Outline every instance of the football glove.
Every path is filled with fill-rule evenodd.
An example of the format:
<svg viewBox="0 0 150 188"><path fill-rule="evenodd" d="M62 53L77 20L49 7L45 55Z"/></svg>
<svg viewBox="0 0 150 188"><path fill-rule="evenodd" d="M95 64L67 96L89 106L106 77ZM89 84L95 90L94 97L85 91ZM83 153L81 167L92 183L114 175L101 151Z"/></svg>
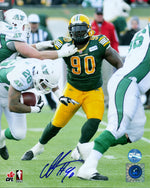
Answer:
<svg viewBox="0 0 150 188"><path fill-rule="evenodd" d="M31 113L37 113L41 112L41 108L42 109L44 105L44 101L42 99L40 95L38 102L36 106L31 106Z"/></svg>
<svg viewBox="0 0 150 188"><path fill-rule="evenodd" d="M54 41L48 40L50 41L45 41L36 43L35 45L37 50L40 50L38 51L43 50L48 48L52 48L54 43L52 42Z"/></svg>
<svg viewBox="0 0 150 188"><path fill-rule="evenodd" d="M58 58L67 57L72 55L76 53L77 51L77 49L74 44L65 43L60 50L57 50L58 56Z"/></svg>
<svg viewBox="0 0 150 188"><path fill-rule="evenodd" d="M74 104L72 105L79 104L78 102L68 97L63 96L62 95L59 99L60 102L67 106L68 106L69 102L70 103Z"/></svg>

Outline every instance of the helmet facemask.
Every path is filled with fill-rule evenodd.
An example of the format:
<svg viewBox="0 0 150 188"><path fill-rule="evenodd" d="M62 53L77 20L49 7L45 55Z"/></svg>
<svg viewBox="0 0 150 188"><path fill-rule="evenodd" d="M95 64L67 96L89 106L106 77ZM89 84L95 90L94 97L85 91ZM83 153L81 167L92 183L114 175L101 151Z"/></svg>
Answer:
<svg viewBox="0 0 150 188"><path fill-rule="evenodd" d="M51 92L51 87L49 85L48 80L44 79L34 78L33 83L35 88L39 93L43 94L47 94Z"/></svg>
<svg viewBox="0 0 150 188"><path fill-rule="evenodd" d="M35 67L34 66L33 75L33 84L35 88L38 92L42 94L46 94L50 93L52 88L56 88L58 86L59 76L60 76L53 63L49 62L47 63L49 64L42 63L44 64L38 65Z"/></svg>
<svg viewBox="0 0 150 188"><path fill-rule="evenodd" d="M71 24L69 30L71 38L76 42L74 43L81 44L87 43L87 42L89 39L88 31L89 29L87 24L86 23L82 23L80 24Z"/></svg>

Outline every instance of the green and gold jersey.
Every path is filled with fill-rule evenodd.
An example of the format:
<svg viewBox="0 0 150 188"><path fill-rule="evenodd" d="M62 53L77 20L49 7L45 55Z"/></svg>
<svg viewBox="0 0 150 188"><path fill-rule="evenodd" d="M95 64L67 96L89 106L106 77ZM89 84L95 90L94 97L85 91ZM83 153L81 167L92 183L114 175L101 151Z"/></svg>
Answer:
<svg viewBox="0 0 150 188"><path fill-rule="evenodd" d="M81 49L77 51L74 55L67 57L64 58L65 62L67 65L67 81L74 87L82 91L89 91L95 89L96 89L102 86L102 76L101 71L102 61L104 57L105 51L110 45L110 41L109 40L106 36L102 35L97 35L99 36L92 36L87 44ZM61 37L54 41L54 48L57 50L61 48L63 44L68 43L73 44L73 42L71 38L70 38Z"/></svg>

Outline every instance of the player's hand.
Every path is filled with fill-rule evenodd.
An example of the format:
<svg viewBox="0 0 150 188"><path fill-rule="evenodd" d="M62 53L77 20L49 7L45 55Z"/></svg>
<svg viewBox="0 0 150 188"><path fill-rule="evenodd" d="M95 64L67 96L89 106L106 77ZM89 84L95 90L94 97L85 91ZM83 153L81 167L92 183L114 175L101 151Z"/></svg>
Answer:
<svg viewBox="0 0 150 188"><path fill-rule="evenodd" d="M59 99L60 102L67 106L68 106L69 102L70 103L74 104L72 105L79 104L78 102L68 97L63 96L62 95Z"/></svg>
<svg viewBox="0 0 150 188"><path fill-rule="evenodd" d="M36 45L36 49L40 51L41 50L47 49L48 48L52 48L54 43L53 41L49 40L50 41L45 41L34 44Z"/></svg>
<svg viewBox="0 0 150 188"><path fill-rule="evenodd" d="M41 112L42 109L44 105L44 101L42 99L40 95L38 102L36 106L31 106L31 113L37 113Z"/></svg>
<svg viewBox="0 0 150 188"><path fill-rule="evenodd" d="M76 53L77 51L77 49L74 44L65 43L61 48L60 50L57 50L58 56L58 58L67 57L72 55Z"/></svg>

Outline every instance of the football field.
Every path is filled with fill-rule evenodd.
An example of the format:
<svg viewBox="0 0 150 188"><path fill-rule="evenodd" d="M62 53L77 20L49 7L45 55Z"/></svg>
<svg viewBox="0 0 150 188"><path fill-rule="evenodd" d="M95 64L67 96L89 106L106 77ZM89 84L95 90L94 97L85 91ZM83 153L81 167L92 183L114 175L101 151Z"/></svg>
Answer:
<svg viewBox="0 0 150 188"><path fill-rule="evenodd" d="M123 146L118 146L110 148L99 162L98 169L100 173L109 177L109 181L92 181L82 180L76 177L76 173L82 163L78 161L76 162L71 162L70 151L73 150L77 143L80 136L80 131L81 127L86 120L84 114L81 109L71 120L66 127L61 130L58 135L49 142L45 147L45 151L35 159L31 161L21 161L21 158L25 151L26 151L36 144L41 135L44 128L51 119L53 115L51 111L47 105L40 114L27 114L27 120L28 128L26 138L20 142L8 140L6 142L9 152L10 158L6 161L0 158L0 187L22 187L20 188L29 187L53 187L51 188L60 187L65 187L63 188L72 187L92 187L104 187L125 188L129 187L142 188L146 188L150 187L150 117L150 111L148 110L146 111L147 121L145 127L145 132L142 139L135 143L130 144ZM142 153L142 157L140 161L136 165L142 165L142 175L137 179L130 178L128 174L128 166L133 164L128 159L128 152L132 149L138 149ZM105 112L103 120L99 127L99 129L93 139L97 137L105 128L107 124L107 109ZM21 181L18 182L16 179L16 170L22 170L23 174ZM7 124L4 115L2 121L2 129L7 128ZM12 178L8 178L11 172L15 173ZM131 182L134 180L138 180L141 182ZM14 180L12 181L5 181L7 180Z"/></svg>

